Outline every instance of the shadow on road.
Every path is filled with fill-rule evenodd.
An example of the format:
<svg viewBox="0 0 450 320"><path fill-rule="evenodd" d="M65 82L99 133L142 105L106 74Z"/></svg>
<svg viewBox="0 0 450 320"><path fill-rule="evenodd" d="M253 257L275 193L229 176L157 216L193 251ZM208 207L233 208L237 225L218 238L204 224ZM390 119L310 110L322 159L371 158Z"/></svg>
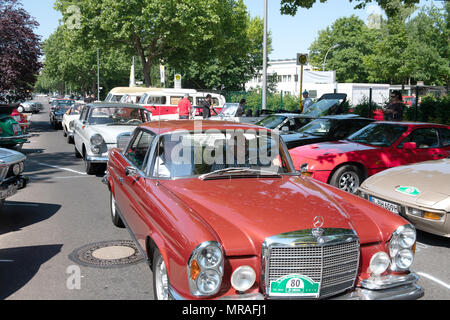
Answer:
<svg viewBox="0 0 450 320"><path fill-rule="evenodd" d="M425 232L418 230L417 231L417 241L424 244L431 246L438 247L450 248L450 244L449 239L444 237Z"/></svg>
<svg viewBox="0 0 450 320"><path fill-rule="evenodd" d="M42 265L60 252L63 244L56 244L54 245L46 245L27 247L10 248L0 249L0 300L4 300L28 283L36 274Z"/></svg>
<svg viewBox="0 0 450 320"><path fill-rule="evenodd" d="M40 222L48 219L57 213L62 205L39 203L18 202L6 201L0 211L0 235L12 232L19 231L23 228Z"/></svg>
<svg viewBox="0 0 450 320"><path fill-rule="evenodd" d="M51 125L49 121L32 121L32 124L27 132L36 134L49 132L51 133L56 132L61 130L55 130Z"/></svg>

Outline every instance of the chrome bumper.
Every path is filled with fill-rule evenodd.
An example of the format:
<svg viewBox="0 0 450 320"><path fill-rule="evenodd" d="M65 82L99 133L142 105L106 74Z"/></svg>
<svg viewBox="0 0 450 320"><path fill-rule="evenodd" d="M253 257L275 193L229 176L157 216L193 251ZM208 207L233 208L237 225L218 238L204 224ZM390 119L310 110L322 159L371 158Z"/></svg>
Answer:
<svg viewBox="0 0 450 320"><path fill-rule="evenodd" d="M107 163L109 159L108 157L98 156L90 156L88 155L86 160L89 162L94 163Z"/></svg>
<svg viewBox="0 0 450 320"><path fill-rule="evenodd" d="M31 138L34 135L30 134L23 134L25 135L16 136L4 137L0 137L0 142L3 141L19 140Z"/></svg>
<svg viewBox="0 0 450 320"><path fill-rule="evenodd" d="M424 290L415 283L419 278L416 274L412 273L406 276L400 276L400 279L405 281L401 284L397 283L395 287L384 282L380 284L383 289L374 290L376 289L367 289L359 287L348 293L330 298L330 300L413 300L421 298L424 294ZM264 300L268 299L261 293L250 293L252 294L233 295L220 297L218 300ZM176 300L189 300L183 297L179 294L171 287L169 290L172 297Z"/></svg>

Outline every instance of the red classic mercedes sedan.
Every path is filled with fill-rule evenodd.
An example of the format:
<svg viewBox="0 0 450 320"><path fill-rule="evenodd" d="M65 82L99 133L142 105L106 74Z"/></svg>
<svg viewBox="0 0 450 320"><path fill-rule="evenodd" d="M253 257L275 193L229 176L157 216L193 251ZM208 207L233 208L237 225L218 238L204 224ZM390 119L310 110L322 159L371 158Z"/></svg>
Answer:
<svg viewBox="0 0 450 320"><path fill-rule="evenodd" d="M258 126L218 121L197 121L182 120L146 123L137 128L123 149L111 149L106 175L103 180L110 192L111 219L114 225L127 228L152 269L154 295L156 299L234 299L321 299L325 298L348 299L417 299L424 295L423 289L417 285L418 276L411 270L415 254L416 232L414 227L401 217L358 197L302 175L296 172L285 144L276 133Z"/></svg>
<svg viewBox="0 0 450 320"><path fill-rule="evenodd" d="M351 193L356 193L360 185L368 177L389 168L430 160L436 160L447 158L450 154L450 126L424 123L377 122L367 126L350 136L345 140L313 144L294 148L289 151L296 169L306 175Z"/></svg>

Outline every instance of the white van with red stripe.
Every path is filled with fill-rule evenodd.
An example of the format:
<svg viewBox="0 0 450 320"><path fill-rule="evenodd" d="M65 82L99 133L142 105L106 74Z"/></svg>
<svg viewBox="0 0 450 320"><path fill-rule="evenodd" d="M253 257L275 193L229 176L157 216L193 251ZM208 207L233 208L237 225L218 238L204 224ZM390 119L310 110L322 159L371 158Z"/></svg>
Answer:
<svg viewBox="0 0 450 320"><path fill-rule="evenodd" d="M145 107L152 115L152 117L156 117L167 120L175 119L179 119L178 108L178 104L185 94L189 94L193 108L195 106L195 116L199 117L202 116L202 110L201 105L209 93L212 97L212 104L217 113L221 111L226 102L225 97L219 94L204 92L200 92L194 89L181 89L159 88L114 88L107 96L106 102L116 102L138 104ZM215 115L213 111L212 116Z"/></svg>

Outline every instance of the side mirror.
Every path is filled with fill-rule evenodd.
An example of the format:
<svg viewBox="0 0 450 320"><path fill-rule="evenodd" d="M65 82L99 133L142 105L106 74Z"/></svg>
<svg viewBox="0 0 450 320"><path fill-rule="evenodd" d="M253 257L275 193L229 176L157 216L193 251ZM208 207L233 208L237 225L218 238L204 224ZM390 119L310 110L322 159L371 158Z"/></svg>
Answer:
<svg viewBox="0 0 450 320"><path fill-rule="evenodd" d="M24 112L24 108L21 106L20 105L17 109L17 110L19 113L23 113Z"/></svg>
<svg viewBox="0 0 450 320"><path fill-rule="evenodd" d="M139 172L137 168L131 166L127 166L129 167L126 167L125 171L125 175L129 177L134 177L139 175Z"/></svg>
<svg viewBox="0 0 450 320"><path fill-rule="evenodd" d="M404 142L403 149L406 150L413 150L417 148L417 144L414 142L406 142L405 144Z"/></svg>

